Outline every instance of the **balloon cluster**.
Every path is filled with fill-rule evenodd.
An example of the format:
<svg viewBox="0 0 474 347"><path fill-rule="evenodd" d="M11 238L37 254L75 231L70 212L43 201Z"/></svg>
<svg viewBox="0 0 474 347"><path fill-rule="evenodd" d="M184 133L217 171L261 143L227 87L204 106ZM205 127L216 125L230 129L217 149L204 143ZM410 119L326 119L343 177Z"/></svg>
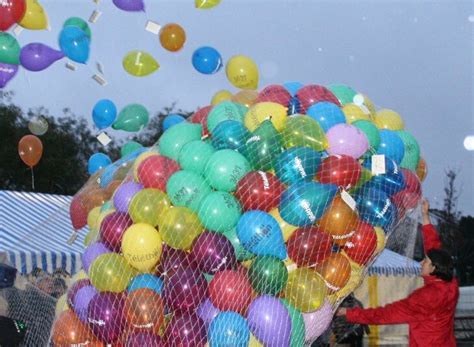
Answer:
<svg viewBox="0 0 474 347"><path fill-rule="evenodd" d="M290 84L268 86L259 93L240 92L228 100L199 109L189 120L172 123L152 149L139 149L97 173L74 198L71 207L71 219L78 230L88 222L91 229L82 261L87 277L75 283L68 292L68 309L61 314L53 328L53 343L81 343L86 340L126 345L183 346L302 346L315 340L330 325L334 307L361 283L367 265L384 247L385 237L410 208L414 208L421 196L420 178L427 172L416 141L405 129L401 117L392 110L376 110L368 98L343 85L324 86ZM110 166L115 178L110 181Z"/></svg>

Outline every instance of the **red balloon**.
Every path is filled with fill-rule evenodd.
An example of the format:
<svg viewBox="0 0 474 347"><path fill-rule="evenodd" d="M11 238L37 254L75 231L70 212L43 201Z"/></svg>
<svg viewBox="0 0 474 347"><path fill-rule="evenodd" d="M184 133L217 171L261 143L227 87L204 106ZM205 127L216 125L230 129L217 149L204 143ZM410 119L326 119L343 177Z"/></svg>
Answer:
<svg viewBox="0 0 474 347"><path fill-rule="evenodd" d="M207 117L213 106L209 105L202 108L199 108L189 119L190 122L193 123L201 124L202 126L202 135L204 136L208 136L209 132L207 126Z"/></svg>
<svg viewBox="0 0 474 347"><path fill-rule="evenodd" d="M348 242L343 247L348 257L358 264L365 265L372 257L376 249L377 245L377 236L375 232L374 227L370 225L360 221L354 233Z"/></svg>
<svg viewBox="0 0 474 347"><path fill-rule="evenodd" d="M25 13L26 9L26 0L7 0L2 3L0 0L0 31L5 31L9 29L12 25L20 21L23 17Z"/></svg>
<svg viewBox="0 0 474 347"><path fill-rule="evenodd" d="M322 86L318 85L308 85L301 88L297 91L296 96L300 102L301 108L301 113L305 114L307 109L313 104L319 102L325 101L333 103L341 107L340 103L336 96L328 89Z"/></svg>
<svg viewBox="0 0 474 347"><path fill-rule="evenodd" d="M210 274L214 274L220 271L228 269L232 269L236 267L237 261L233 245L228 238L221 234L205 231L194 240L191 253L191 258L196 264L200 271Z"/></svg>
<svg viewBox="0 0 474 347"><path fill-rule="evenodd" d="M166 184L170 176L176 172L180 170L179 164L175 161L171 159L164 156L158 155L154 155L145 159L138 167L138 176L140 183L142 183L145 188L154 188L159 189L164 192L166 191Z"/></svg>
<svg viewBox="0 0 474 347"><path fill-rule="evenodd" d="M355 159L346 155L332 155L323 160L323 161L319 168L317 175L317 179L320 183L327 184L332 184L343 187L347 189L352 186L356 185L360 178L362 169L360 163Z"/></svg>
<svg viewBox="0 0 474 347"><path fill-rule="evenodd" d="M285 190L285 186L279 181L277 177L267 172L259 171L253 171L245 175L239 182L236 189L235 196L240 202L244 210L256 210L269 211L279 205L281 193Z"/></svg>
<svg viewBox="0 0 474 347"><path fill-rule="evenodd" d="M69 213L71 222L74 229L78 230L82 228L87 225L87 220L88 212L86 206L85 206L81 195L76 195L72 200L69 209Z"/></svg>
<svg viewBox="0 0 474 347"><path fill-rule="evenodd" d="M408 169L404 168L401 168L402 173L405 183L405 188L392 196L391 198L398 210L399 215L404 216L407 210L412 209L416 207L421 198L422 194L421 184L416 174Z"/></svg>
<svg viewBox="0 0 474 347"><path fill-rule="evenodd" d="M133 222L127 213L117 212L113 212L105 217L100 226L100 238L107 247L116 252L121 252L121 244L123 235L128 228L133 224Z"/></svg>
<svg viewBox="0 0 474 347"><path fill-rule="evenodd" d="M280 85L269 85L262 90L259 94L256 100L256 103L261 102L271 102L278 103L286 107L287 107L291 99L291 95L286 88Z"/></svg>
<svg viewBox="0 0 474 347"><path fill-rule="evenodd" d="M295 262L300 267L312 266L321 263L331 255L333 245L331 236L323 232L316 226L312 226L308 227L303 227L296 230L290 237L287 242L287 249L289 258Z"/></svg>
<svg viewBox="0 0 474 347"><path fill-rule="evenodd" d="M209 294L212 304L221 311L234 311L239 313L245 315L248 307L252 299L252 287L243 271L237 271L228 270L219 272L214 276L209 285Z"/></svg>

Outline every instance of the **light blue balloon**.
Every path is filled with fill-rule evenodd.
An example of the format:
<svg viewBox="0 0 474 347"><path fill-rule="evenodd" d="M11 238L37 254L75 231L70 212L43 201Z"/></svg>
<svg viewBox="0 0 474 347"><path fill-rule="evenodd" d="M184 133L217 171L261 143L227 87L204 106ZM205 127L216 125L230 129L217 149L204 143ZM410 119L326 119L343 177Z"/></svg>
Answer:
<svg viewBox="0 0 474 347"><path fill-rule="evenodd" d="M116 118L117 114L117 109L115 105L111 100L107 99L103 99L98 101L95 105L93 109L92 115L94 123L99 129L103 129L108 127L112 125Z"/></svg>
<svg viewBox="0 0 474 347"><path fill-rule="evenodd" d="M84 64L88 61L90 50L90 39L85 32L76 26L66 26L61 30L59 38L59 45L63 54L73 61Z"/></svg>
<svg viewBox="0 0 474 347"><path fill-rule="evenodd" d="M324 213L331 203L337 191L337 186L330 184L323 184L316 182L299 182L289 186L282 194L279 209L280 214L283 220L292 225L299 226L308 226L314 224Z"/></svg>
<svg viewBox="0 0 474 347"><path fill-rule="evenodd" d="M222 62L222 58L220 54L216 49L212 47L205 46L199 48L193 53L192 60L192 64L195 69L199 72L203 74L213 74L219 71L223 65Z"/></svg>
<svg viewBox="0 0 474 347"><path fill-rule="evenodd" d="M288 91L292 96L295 96L298 90L304 86L302 83L294 81L290 81L292 82L285 82L283 85Z"/></svg>
<svg viewBox="0 0 474 347"><path fill-rule="evenodd" d="M100 211L100 212L104 212L109 210L113 210L114 208L112 204L112 202L113 201L109 200L107 201L101 206Z"/></svg>
<svg viewBox="0 0 474 347"><path fill-rule="evenodd" d="M244 125L240 122L232 120L227 120L222 122L217 125L213 132L212 141L212 145L217 149L228 149L237 150L242 149L250 135L250 133Z"/></svg>
<svg viewBox="0 0 474 347"><path fill-rule="evenodd" d="M402 140L395 131L388 130L384 129L379 130L381 141L379 147L376 154L382 154L394 160L397 164L401 163L405 153L404 144Z"/></svg>
<svg viewBox="0 0 474 347"><path fill-rule="evenodd" d="M269 214L262 211L255 210L253 211L248 211L241 216L237 225L237 235L243 247L254 254L260 256L270 255L271 256L275 256L282 260L287 259L287 253L281 229L277 221Z"/></svg>
<svg viewBox="0 0 474 347"><path fill-rule="evenodd" d="M152 290L161 295L164 285L163 280L160 278L151 274L140 274L132 279L127 289L129 293L135 290L143 288L147 288Z"/></svg>
<svg viewBox="0 0 474 347"><path fill-rule="evenodd" d="M237 347L247 347L250 339L250 331L246 319L236 312L226 311L218 314L212 321L209 328L208 336L210 347L226 347L230 346Z"/></svg>
<svg viewBox="0 0 474 347"><path fill-rule="evenodd" d="M106 167L112 163L112 162L109 156L105 154L101 153L95 153L89 158L88 165L88 171L91 175L100 170Z"/></svg>
<svg viewBox="0 0 474 347"><path fill-rule="evenodd" d="M321 163L321 157L320 153L308 147L293 147L286 150L277 157L274 168L276 174L282 183L289 184L301 181L310 181L314 178Z"/></svg>
<svg viewBox="0 0 474 347"><path fill-rule="evenodd" d="M346 119L344 114L340 107L333 103L329 102L319 102L310 106L307 111L307 115L316 120L323 130L326 132L333 126L337 124L346 123Z"/></svg>
<svg viewBox="0 0 474 347"><path fill-rule="evenodd" d="M387 194L382 191L375 188L371 188L369 189L362 189L358 191L360 192L355 198L360 219L374 226L382 227L387 234L395 225L397 217L397 211L396 206L392 203Z"/></svg>
<svg viewBox="0 0 474 347"><path fill-rule="evenodd" d="M164 131L175 125L187 120L181 115L177 114L170 114L164 118L163 125L163 129Z"/></svg>

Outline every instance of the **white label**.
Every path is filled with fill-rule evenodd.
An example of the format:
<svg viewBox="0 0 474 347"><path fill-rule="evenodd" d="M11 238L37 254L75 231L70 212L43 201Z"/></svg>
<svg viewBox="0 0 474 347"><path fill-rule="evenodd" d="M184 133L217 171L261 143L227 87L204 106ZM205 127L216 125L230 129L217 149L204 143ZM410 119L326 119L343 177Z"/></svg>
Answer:
<svg viewBox="0 0 474 347"><path fill-rule="evenodd" d="M103 65L99 62L96 62L96 67L100 74L104 75L104 69Z"/></svg>
<svg viewBox="0 0 474 347"><path fill-rule="evenodd" d="M92 77L96 82L102 86L104 86L108 83L107 82L104 78L104 77L98 74L94 74Z"/></svg>
<svg viewBox="0 0 474 347"><path fill-rule="evenodd" d="M372 165L371 170L373 175L385 174L386 173L385 162L385 156L383 155L372 155L371 160Z"/></svg>
<svg viewBox="0 0 474 347"><path fill-rule="evenodd" d="M13 31L16 37L17 35L17 37L23 32L24 28L19 25L15 25L13 29Z"/></svg>
<svg viewBox="0 0 474 347"><path fill-rule="evenodd" d="M76 71L77 70L77 66L74 64L70 62L67 62L65 65L65 67L72 71Z"/></svg>
<svg viewBox="0 0 474 347"><path fill-rule="evenodd" d="M112 141L110 137L104 132L101 132L97 137L98 141L104 146L106 146Z"/></svg>
<svg viewBox="0 0 474 347"><path fill-rule="evenodd" d="M356 203L352 196L346 191L344 190L342 190L341 195L342 200L353 210L355 210L356 206Z"/></svg>
<svg viewBox="0 0 474 347"><path fill-rule="evenodd" d="M94 0L92 1L96 4L99 4L100 2L100 0Z"/></svg>
<svg viewBox="0 0 474 347"><path fill-rule="evenodd" d="M95 10L94 10L89 18L89 22L92 23L96 23L100 16L101 16L102 12Z"/></svg>
<svg viewBox="0 0 474 347"><path fill-rule="evenodd" d="M297 268L297 264L293 263L287 265L287 269L288 273L295 271Z"/></svg>
<svg viewBox="0 0 474 347"><path fill-rule="evenodd" d="M145 30L156 35L158 35L161 29L161 26L157 23L153 21L149 20L148 20L145 27Z"/></svg>

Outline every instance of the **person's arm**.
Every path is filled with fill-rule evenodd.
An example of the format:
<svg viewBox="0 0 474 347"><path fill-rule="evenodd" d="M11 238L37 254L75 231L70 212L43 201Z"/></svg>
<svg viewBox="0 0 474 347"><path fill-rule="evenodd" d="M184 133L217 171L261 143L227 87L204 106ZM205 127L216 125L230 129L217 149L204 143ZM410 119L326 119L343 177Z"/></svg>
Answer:
<svg viewBox="0 0 474 347"><path fill-rule="evenodd" d="M432 249L441 249L441 242L438 234L435 227L431 223L429 212L429 203L425 198L422 203L422 212L423 224L422 229L424 249L425 254Z"/></svg>

